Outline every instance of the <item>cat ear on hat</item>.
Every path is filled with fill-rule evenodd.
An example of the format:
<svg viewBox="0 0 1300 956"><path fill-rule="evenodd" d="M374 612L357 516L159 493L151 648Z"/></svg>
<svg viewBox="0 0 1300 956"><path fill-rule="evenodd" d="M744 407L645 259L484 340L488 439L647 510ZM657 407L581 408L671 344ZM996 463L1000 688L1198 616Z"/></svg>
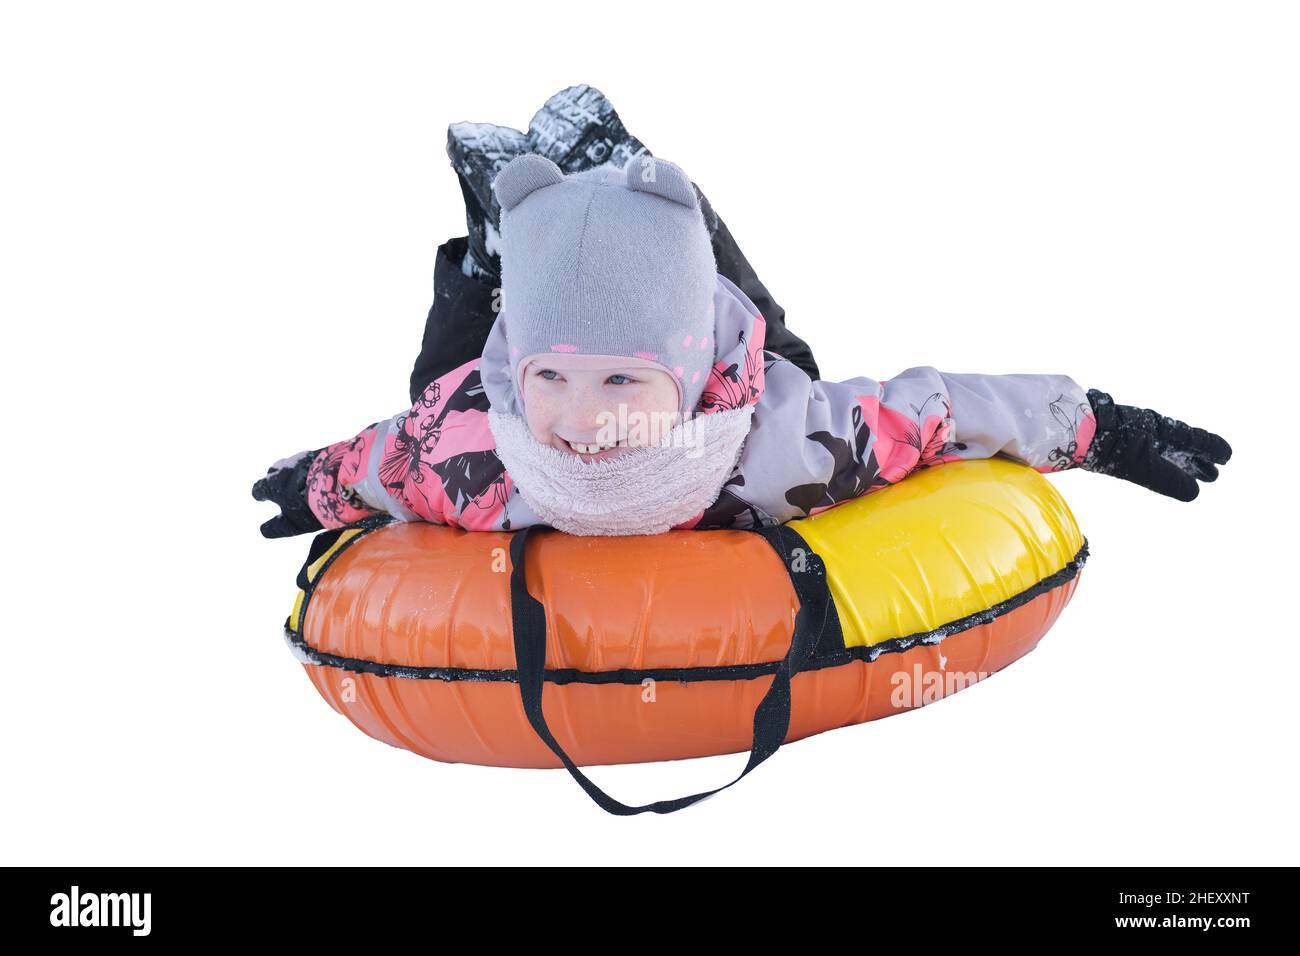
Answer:
<svg viewBox="0 0 1300 956"><path fill-rule="evenodd" d="M657 195L693 209L699 206L697 194L684 171L673 163L643 153L630 159L624 168L625 177L628 188Z"/></svg>
<svg viewBox="0 0 1300 956"><path fill-rule="evenodd" d="M513 209L534 191L564 181L564 174L554 162L537 154L528 153L516 157L499 172L493 181L492 187L502 209L508 211Z"/></svg>

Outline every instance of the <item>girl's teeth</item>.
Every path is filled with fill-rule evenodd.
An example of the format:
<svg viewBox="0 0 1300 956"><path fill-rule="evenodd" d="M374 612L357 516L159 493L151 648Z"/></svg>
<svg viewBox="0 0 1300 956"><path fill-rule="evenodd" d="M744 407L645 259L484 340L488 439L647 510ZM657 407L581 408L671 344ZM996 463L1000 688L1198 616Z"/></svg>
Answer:
<svg viewBox="0 0 1300 956"><path fill-rule="evenodd" d="M596 443L581 443L567 442L573 450L581 454L597 454L606 448L616 447L614 446L602 446Z"/></svg>

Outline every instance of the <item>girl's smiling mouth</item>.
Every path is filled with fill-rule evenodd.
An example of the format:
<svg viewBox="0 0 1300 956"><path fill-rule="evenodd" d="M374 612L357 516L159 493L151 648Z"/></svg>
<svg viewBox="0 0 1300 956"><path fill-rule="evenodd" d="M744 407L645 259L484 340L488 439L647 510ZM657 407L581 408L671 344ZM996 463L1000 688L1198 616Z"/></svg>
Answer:
<svg viewBox="0 0 1300 956"><path fill-rule="evenodd" d="M585 461L590 461L607 459L623 453L630 447L626 438L612 444L606 441L580 442L571 441L561 436L555 435L562 450L574 455Z"/></svg>

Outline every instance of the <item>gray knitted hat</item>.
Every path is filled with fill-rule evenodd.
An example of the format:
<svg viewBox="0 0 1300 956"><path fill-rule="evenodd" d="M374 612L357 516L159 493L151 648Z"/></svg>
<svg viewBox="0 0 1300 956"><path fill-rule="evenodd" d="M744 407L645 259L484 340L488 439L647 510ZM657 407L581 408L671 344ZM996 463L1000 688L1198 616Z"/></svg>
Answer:
<svg viewBox="0 0 1300 956"><path fill-rule="evenodd" d="M684 172L673 164L644 154L632 158L624 168L602 166L566 177L553 162L534 153L515 158L496 177L493 187L501 207L502 315L509 351L511 380L521 408L520 374L531 359L553 354L626 358L665 369L680 384L680 412L694 412L715 359L713 299L717 281L716 264L696 193Z"/></svg>

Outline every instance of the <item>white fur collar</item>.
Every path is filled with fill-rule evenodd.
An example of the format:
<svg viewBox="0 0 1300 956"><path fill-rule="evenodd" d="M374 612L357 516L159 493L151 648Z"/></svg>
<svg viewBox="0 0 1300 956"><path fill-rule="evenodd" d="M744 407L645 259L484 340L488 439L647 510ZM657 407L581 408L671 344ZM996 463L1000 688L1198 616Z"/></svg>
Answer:
<svg viewBox="0 0 1300 956"><path fill-rule="evenodd" d="M544 522L558 529L574 535L608 536L662 533L700 513L717 499L726 480L731 475L749 432L754 405L696 416L672 428L661 445L632 448L612 459L589 462L536 441L523 417L489 408L488 423L496 442L496 451L522 496Z"/></svg>

